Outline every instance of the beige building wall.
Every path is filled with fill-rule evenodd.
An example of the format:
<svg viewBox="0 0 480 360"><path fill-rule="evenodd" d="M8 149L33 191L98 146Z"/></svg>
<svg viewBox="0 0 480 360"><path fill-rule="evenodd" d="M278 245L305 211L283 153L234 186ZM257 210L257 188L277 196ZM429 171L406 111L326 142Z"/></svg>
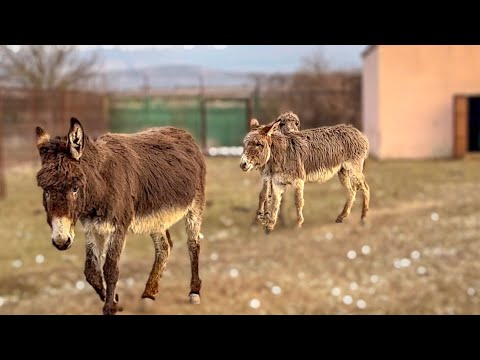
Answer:
<svg viewBox="0 0 480 360"><path fill-rule="evenodd" d="M363 95L365 110L363 114L364 129L369 129L367 135L372 142L372 155L381 158L428 158L451 157L453 153L454 136L453 129L453 95L458 94L480 95L480 45L379 45L364 55L363 77L365 94ZM377 129L377 134L373 129Z"/></svg>
<svg viewBox="0 0 480 360"><path fill-rule="evenodd" d="M362 128L368 139L370 144L370 153L375 156L378 156L380 149L379 116L379 106L378 75L379 70L378 63L378 51L374 51L364 58L364 62L362 76ZM365 81L366 78L369 81Z"/></svg>

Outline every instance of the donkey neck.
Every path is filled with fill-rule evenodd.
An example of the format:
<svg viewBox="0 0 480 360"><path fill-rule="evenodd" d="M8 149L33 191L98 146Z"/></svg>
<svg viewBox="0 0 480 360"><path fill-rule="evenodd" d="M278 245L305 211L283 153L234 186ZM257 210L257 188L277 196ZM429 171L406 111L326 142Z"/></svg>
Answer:
<svg viewBox="0 0 480 360"><path fill-rule="evenodd" d="M105 207L109 184L109 179L105 176L102 173L103 164L105 163L106 157L93 141L87 138L86 138L84 151L80 160L81 167L85 175L86 184L85 185L85 200L84 208L82 212L83 217L92 215L97 216L101 216L105 215Z"/></svg>
<svg viewBox="0 0 480 360"><path fill-rule="evenodd" d="M270 158L267 163L270 167L272 175L281 173L282 174L287 174L296 177L303 177L302 160L304 156L304 146L298 137L293 132L288 134L272 134L272 140Z"/></svg>

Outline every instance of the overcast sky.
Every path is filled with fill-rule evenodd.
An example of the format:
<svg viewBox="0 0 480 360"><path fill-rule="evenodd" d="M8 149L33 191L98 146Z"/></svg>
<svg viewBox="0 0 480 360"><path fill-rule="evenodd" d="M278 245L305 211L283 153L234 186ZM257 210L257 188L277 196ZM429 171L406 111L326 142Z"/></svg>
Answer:
<svg viewBox="0 0 480 360"><path fill-rule="evenodd" d="M336 69L355 68L361 68L361 53L367 45L80 45L87 52L100 49L107 69L138 68L159 65L185 64L192 65L199 65L211 68L238 71L264 71L268 72L285 71L295 71L301 64L303 58L319 51L325 56L331 67Z"/></svg>
<svg viewBox="0 0 480 360"><path fill-rule="evenodd" d="M199 65L209 68L233 71L288 72L297 70L302 63L302 59L316 52L321 52L327 60L331 68L340 69L361 68L361 53L367 45L79 45L83 54L88 54L93 51L98 51L101 55L106 70L127 69L134 69L162 65ZM18 50L19 45L10 45L12 49Z"/></svg>

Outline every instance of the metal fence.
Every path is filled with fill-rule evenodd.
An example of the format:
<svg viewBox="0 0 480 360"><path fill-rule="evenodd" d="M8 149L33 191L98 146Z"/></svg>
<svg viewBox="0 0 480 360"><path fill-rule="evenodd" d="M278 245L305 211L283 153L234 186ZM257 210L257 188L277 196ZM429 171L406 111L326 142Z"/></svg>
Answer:
<svg viewBox="0 0 480 360"><path fill-rule="evenodd" d="M189 96L179 95L171 96L139 96L130 96L114 97L110 99L109 108L109 126L112 132L134 132L151 127L162 126L173 126L185 129L191 133L199 145L205 150L210 147L231 146L238 146L242 144L242 140L248 129L248 122L252 115L251 98Z"/></svg>
<svg viewBox="0 0 480 360"><path fill-rule="evenodd" d="M80 91L64 91L30 90L14 88L0 88L0 171L12 166L39 160L35 143L35 126L42 126L52 135L64 135L68 132L69 120L72 116L80 119L88 135L94 139L107 131L129 133L156 126L174 126L185 129L191 133L207 155L210 149L234 147L241 147L243 139L248 130L250 118L257 117L262 124L272 121L283 111L292 110L300 116L303 129L343 122L352 124L361 129L359 95L350 91L322 90L307 89L303 91L282 90L233 88L229 89L212 88L176 89L163 90L157 93L150 91L107 95L94 92ZM0 173L0 195L4 194L4 176Z"/></svg>
<svg viewBox="0 0 480 360"><path fill-rule="evenodd" d="M361 129L361 108L359 95L351 91L306 89L302 91L275 90L253 91L238 91L234 96L230 89L210 91L205 94L198 89L184 89L180 91L160 92L153 94L141 92L111 96L109 107L109 128L114 132L135 132L149 127L169 125L187 129L204 149L211 147L237 147L242 145L242 140L248 129L249 120L253 117L257 117L261 123L267 123L277 118L280 113L290 110L300 115L302 129L331 125L338 123L347 123Z"/></svg>

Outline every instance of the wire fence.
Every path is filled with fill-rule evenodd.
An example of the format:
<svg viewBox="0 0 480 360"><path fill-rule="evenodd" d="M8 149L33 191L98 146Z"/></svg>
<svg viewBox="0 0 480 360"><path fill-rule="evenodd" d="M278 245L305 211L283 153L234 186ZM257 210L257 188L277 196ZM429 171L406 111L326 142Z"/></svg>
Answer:
<svg viewBox="0 0 480 360"><path fill-rule="evenodd" d="M105 96L94 92L74 91L60 91L30 90L14 88L0 88L0 108L1 142L3 153L2 160L5 167L9 167L27 162L38 161L38 155L36 147L35 130L36 126L42 126L51 136L66 135L71 117L76 117L82 122L87 133L95 138L107 130L108 109Z"/></svg>
<svg viewBox="0 0 480 360"><path fill-rule="evenodd" d="M96 138L107 131L129 133L156 126L173 126L185 129L190 132L207 155L237 155L241 150L243 138L248 130L249 119L255 117L265 124L275 119L281 113L290 109L300 116L302 129L348 122L361 129L360 118L360 95L347 89L318 89L314 88L292 89L265 87L223 87L160 89L147 89L110 93L86 91L32 90L17 88L0 88L0 198L5 194L5 169L27 163L35 163L39 161L35 138L35 126L42 126L51 136L66 135L71 117L79 118L90 138Z"/></svg>

